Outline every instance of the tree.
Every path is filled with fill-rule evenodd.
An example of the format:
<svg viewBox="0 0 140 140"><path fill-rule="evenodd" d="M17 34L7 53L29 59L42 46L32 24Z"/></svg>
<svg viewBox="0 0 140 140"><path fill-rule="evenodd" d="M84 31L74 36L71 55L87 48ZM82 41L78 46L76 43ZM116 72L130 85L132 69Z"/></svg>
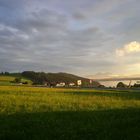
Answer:
<svg viewBox="0 0 140 140"><path fill-rule="evenodd" d="M16 77L18 78L15 78L14 82L16 83L20 83L21 82L21 78L20 77Z"/></svg>
<svg viewBox="0 0 140 140"><path fill-rule="evenodd" d="M46 73L42 72L26 71L25 70L22 74L22 76L23 76L33 81L33 85L34 84L44 85L47 81L47 78Z"/></svg>
<svg viewBox="0 0 140 140"><path fill-rule="evenodd" d="M140 86L140 84L136 84L136 82L133 87L139 88Z"/></svg>
<svg viewBox="0 0 140 140"><path fill-rule="evenodd" d="M119 82L117 85L117 88L126 88L127 87L123 82Z"/></svg>
<svg viewBox="0 0 140 140"><path fill-rule="evenodd" d="M6 75L10 75L10 73L8 72L3 73Z"/></svg>

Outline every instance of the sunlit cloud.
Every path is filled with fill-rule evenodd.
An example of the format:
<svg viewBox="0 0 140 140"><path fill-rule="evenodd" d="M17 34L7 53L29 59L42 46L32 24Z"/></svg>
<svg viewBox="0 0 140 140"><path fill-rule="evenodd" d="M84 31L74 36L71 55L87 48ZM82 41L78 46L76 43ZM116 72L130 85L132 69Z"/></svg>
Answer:
<svg viewBox="0 0 140 140"><path fill-rule="evenodd" d="M127 44L123 47L116 50L116 54L119 56L123 56L128 54L140 52L140 43L135 41L133 42L129 42L131 43Z"/></svg>

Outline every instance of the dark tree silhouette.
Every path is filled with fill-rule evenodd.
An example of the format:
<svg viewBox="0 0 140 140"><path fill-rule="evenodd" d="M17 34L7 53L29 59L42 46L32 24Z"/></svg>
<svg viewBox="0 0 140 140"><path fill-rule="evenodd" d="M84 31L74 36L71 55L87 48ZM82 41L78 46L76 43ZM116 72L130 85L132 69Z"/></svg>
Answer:
<svg viewBox="0 0 140 140"><path fill-rule="evenodd" d="M123 83L124 82L119 82L117 85L117 88L126 88L128 86Z"/></svg>

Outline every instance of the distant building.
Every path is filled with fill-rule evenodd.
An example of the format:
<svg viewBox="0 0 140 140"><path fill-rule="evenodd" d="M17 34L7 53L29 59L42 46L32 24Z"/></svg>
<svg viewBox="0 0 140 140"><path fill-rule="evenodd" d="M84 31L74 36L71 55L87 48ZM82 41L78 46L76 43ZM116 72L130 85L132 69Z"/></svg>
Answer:
<svg viewBox="0 0 140 140"><path fill-rule="evenodd" d="M24 84L21 82L17 84L22 85Z"/></svg>
<svg viewBox="0 0 140 140"><path fill-rule="evenodd" d="M75 83L69 83L69 86L75 86Z"/></svg>
<svg viewBox="0 0 140 140"><path fill-rule="evenodd" d="M94 81L90 79L90 84L94 83L92 82Z"/></svg>
<svg viewBox="0 0 140 140"><path fill-rule="evenodd" d="M44 86L49 86L49 84L50 83L46 82L45 81Z"/></svg>
<svg viewBox="0 0 140 140"><path fill-rule="evenodd" d="M64 87L66 84L63 82L56 84L56 87Z"/></svg>
<svg viewBox="0 0 140 140"><path fill-rule="evenodd" d="M81 80L77 80L77 85L80 86L82 85L82 81Z"/></svg>

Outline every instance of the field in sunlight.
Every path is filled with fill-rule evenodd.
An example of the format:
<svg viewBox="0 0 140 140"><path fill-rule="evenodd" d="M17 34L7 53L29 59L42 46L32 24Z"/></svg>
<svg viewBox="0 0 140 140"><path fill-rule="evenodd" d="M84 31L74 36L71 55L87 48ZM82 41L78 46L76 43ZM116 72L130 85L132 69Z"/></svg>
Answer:
<svg viewBox="0 0 140 140"><path fill-rule="evenodd" d="M18 83L14 83L11 81L14 81L16 77L17 76L10 76L0 75L0 86L14 85L20 84ZM32 83L32 81L25 78L21 77L21 82L28 82L28 85L31 85Z"/></svg>
<svg viewBox="0 0 140 140"><path fill-rule="evenodd" d="M140 125L140 91L126 90L102 90L80 89L65 89L33 87L11 86L0 86L0 139L36 139L34 140L42 139L51 140L55 139L62 140L78 140L76 139L84 140L86 139L91 140L95 139L100 140L110 140L114 139L118 140L135 140L140 139L140 133L139 135Z"/></svg>

